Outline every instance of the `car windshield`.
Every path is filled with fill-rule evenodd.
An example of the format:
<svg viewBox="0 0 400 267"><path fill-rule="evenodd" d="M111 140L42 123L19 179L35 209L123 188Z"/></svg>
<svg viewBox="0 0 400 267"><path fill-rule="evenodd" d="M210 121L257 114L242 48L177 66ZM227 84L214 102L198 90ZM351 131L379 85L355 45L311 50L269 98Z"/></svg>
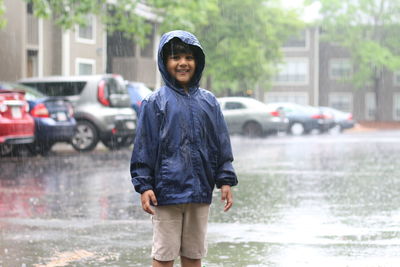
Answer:
<svg viewBox="0 0 400 267"><path fill-rule="evenodd" d="M245 103L245 104L247 107L248 108L260 109L264 109L268 107L263 103L253 99L248 99Z"/></svg>
<svg viewBox="0 0 400 267"><path fill-rule="evenodd" d="M137 82L129 82L128 81L127 86L128 91L130 91L135 94L137 94L143 98L147 96L148 94L152 93L152 90L148 88L145 84Z"/></svg>
<svg viewBox="0 0 400 267"><path fill-rule="evenodd" d="M144 97L151 93L152 91L143 84L139 84L139 86L137 88L140 95Z"/></svg>

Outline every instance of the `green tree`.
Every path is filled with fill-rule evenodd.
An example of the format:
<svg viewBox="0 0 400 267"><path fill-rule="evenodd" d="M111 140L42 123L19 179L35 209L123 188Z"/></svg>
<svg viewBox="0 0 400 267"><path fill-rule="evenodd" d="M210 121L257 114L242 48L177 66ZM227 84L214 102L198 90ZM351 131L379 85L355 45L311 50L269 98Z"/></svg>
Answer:
<svg viewBox="0 0 400 267"><path fill-rule="evenodd" d="M199 38L206 52L207 64L205 74L207 78L207 88L220 92L229 88L234 92L244 92L248 89L253 89L256 84L266 84L274 70L273 66L281 59L280 49L284 41L302 27L303 23L298 18L298 14L293 11L284 10L278 6L281 1L273 0L266 1L252 0L231 0L227 1L213 0L188 1L184 0L154 0L149 2L158 8L160 17L164 18L160 28L162 32L178 28L191 31Z"/></svg>
<svg viewBox="0 0 400 267"><path fill-rule="evenodd" d="M6 24L6 22L3 16L4 16L5 10L4 4L3 0L0 0L0 29L4 27Z"/></svg>
<svg viewBox="0 0 400 267"><path fill-rule="evenodd" d="M384 90L383 75L386 70L393 71L400 69L400 38L399 34L400 18L400 0L307 0L307 3L319 2L321 7L320 12L322 17L320 23L322 30L322 37L331 42L337 43L350 51L352 56L352 61L354 65L354 73L351 81L355 88L362 88L366 86L372 86L376 96L377 118L375 119L380 120L379 111L382 105L381 94Z"/></svg>
<svg viewBox="0 0 400 267"><path fill-rule="evenodd" d="M212 89L218 92L230 87L234 91L243 91L253 88L255 84L266 83L273 72L273 65L281 60L280 47L285 40L303 26L295 12L284 10L279 7L279 0L260 1L256 0L231 0L227 1L215 0L117 0L110 4L108 0L23 0L33 5L34 13L37 17L52 19L64 29L71 29L75 24L86 25L86 15L91 13L99 16L109 32L120 31L140 44L145 44L146 38L151 29L151 25L134 10L136 6L143 3L152 7L152 12L156 14L160 33L174 29L181 29L191 31L199 37L206 51L207 60L206 75L209 81L213 80ZM211 89L210 82L207 87Z"/></svg>
<svg viewBox="0 0 400 267"><path fill-rule="evenodd" d="M219 91L229 88L235 92L244 92L249 89L254 89L256 84L266 87L274 70L274 65L282 59L280 49L284 41L303 26L295 12L285 10L279 7L279 2L275 1L243 0L231 0L229 1L218 1L218 10L210 15L208 24L199 27L198 34L207 52L207 64L206 75L213 80L213 89Z"/></svg>
<svg viewBox="0 0 400 267"><path fill-rule="evenodd" d="M134 39L140 44L144 44L147 35L151 28L143 16L139 16L136 12L135 7L141 1L137 0L118 0L113 4L109 4L110 1L106 0L23 0L30 4L32 4L35 16L46 19L53 19L57 25L64 29L70 29L76 25L84 25L88 22L86 18L87 14L94 14L100 17L101 21L106 25L109 32L116 31L122 31L128 37Z"/></svg>

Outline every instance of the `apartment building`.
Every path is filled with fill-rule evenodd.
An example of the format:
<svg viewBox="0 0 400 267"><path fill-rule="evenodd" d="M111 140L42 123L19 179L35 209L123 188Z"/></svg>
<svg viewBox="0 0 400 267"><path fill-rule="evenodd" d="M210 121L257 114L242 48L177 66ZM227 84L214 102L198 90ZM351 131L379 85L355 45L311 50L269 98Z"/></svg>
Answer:
<svg viewBox="0 0 400 267"><path fill-rule="evenodd" d="M330 106L343 111L351 112L357 121L373 121L378 119L382 121L400 121L400 70L395 72L383 71L383 82L384 90L379 91L380 104L376 104L376 96L371 84L361 88L357 88L349 81L344 81L351 76L356 66L351 62L351 52L337 45L322 41L319 36L320 28L307 28L299 35L292 38L283 46L284 60L280 67L280 71L274 78L272 88L264 94L263 101L268 102L275 102L286 101L317 106Z"/></svg>
<svg viewBox="0 0 400 267"><path fill-rule="evenodd" d="M319 32L317 28L307 28L298 35L288 40L282 48L284 56L283 63L278 66L279 72L274 78L272 88L264 94L264 102L293 102L301 104L318 105L319 101L319 52Z"/></svg>
<svg viewBox="0 0 400 267"><path fill-rule="evenodd" d="M320 96L319 101L320 105L330 106L344 111L351 112L357 120L368 121L373 121L377 119L384 121L400 121L400 71L394 72L383 70L383 90L380 91L378 97L380 102L378 106L375 99L377 99L372 84L368 84L361 88L357 88L350 82L343 81L350 77L357 66L352 63L350 52L340 46L325 42L320 42L320 60L319 64L320 74Z"/></svg>
<svg viewBox="0 0 400 267"><path fill-rule="evenodd" d="M14 81L24 77L56 75L76 75L104 73L106 66L106 33L103 26L94 15L87 15L88 25L85 27L76 26L73 30L64 31L51 20L39 19L33 16L32 6L21 0L5 0L7 26L0 31L0 56L8 63L0 65L0 80Z"/></svg>
<svg viewBox="0 0 400 267"><path fill-rule="evenodd" d="M150 88L156 88L160 86L161 82L161 77L158 70L156 55L160 36L157 33L157 24L148 22L152 25L152 30L146 38L147 42L145 46L141 47L131 39L126 38L122 32L114 32L107 37L107 67L106 71L109 73L119 73L127 80L143 82Z"/></svg>
<svg viewBox="0 0 400 267"><path fill-rule="evenodd" d="M2 63L0 67L0 80L7 81L15 81L22 78L36 76L63 75L84 75L108 73L117 73L122 75L125 79L144 82L149 86L156 87L160 80L157 70L155 55L155 44L159 42L156 33L156 24L154 23L152 33L148 36L149 41L145 47L141 48L133 42L121 37L122 33L115 33L108 37L105 27L95 15L87 15L87 27L77 26L70 30L63 30L51 20L37 19L33 14L32 6L21 0L4 0L6 9L5 18L8 22L5 28L0 30L0 56ZM155 20L154 15L143 5L138 5L138 12L149 20Z"/></svg>

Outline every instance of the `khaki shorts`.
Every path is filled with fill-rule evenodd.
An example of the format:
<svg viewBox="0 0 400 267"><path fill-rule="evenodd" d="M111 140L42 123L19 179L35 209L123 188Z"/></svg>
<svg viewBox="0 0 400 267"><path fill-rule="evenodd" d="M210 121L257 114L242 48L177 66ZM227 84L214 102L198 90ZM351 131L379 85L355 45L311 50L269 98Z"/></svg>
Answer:
<svg viewBox="0 0 400 267"><path fill-rule="evenodd" d="M152 256L155 260L162 261L169 261L174 260L179 256L183 256L192 259L201 259L207 254L207 247L206 238L208 218L210 206L209 204L199 204L191 203L189 204L184 204L163 206L155 207L155 214L152 218L153 224L153 239Z"/></svg>

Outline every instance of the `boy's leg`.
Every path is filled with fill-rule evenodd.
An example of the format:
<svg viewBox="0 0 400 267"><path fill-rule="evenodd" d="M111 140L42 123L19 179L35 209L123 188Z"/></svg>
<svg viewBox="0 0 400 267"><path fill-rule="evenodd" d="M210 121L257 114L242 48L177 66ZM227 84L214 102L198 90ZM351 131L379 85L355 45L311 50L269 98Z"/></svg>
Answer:
<svg viewBox="0 0 400 267"><path fill-rule="evenodd" d="M201 259L190 259L183 256L181 256L181 263L182 267L201 267Z"/></svg>
<svg viewBox="0 0 400 267"><path fill-rule="evenodd" d="M153 262L153 266L173 266L173 262L180 254L182 226L183 209L183 205L171 205L167 206L160 206L154 207L155 213L152 218L153 224L153 243L152 252Z"/></svg>
<svg viewBox="0 0 400 267"><path fill-rule="evenodd" d="M207 250L207 244L206 239L208 219L210 204L202 204L192 203L186 205L183 217L182 236L181 245L181 251L180 255L183 260L182 262L187 262L188 265L182 265L185 266L200 266L202 258L206 256Z"/></svg>
<svg viewBox="0 0 400 267"><path fill-rule="evenodd" d="M153 262L152 267L172 267L174 262L175 261L158 261L154 259L153 258Z"/></svg>

